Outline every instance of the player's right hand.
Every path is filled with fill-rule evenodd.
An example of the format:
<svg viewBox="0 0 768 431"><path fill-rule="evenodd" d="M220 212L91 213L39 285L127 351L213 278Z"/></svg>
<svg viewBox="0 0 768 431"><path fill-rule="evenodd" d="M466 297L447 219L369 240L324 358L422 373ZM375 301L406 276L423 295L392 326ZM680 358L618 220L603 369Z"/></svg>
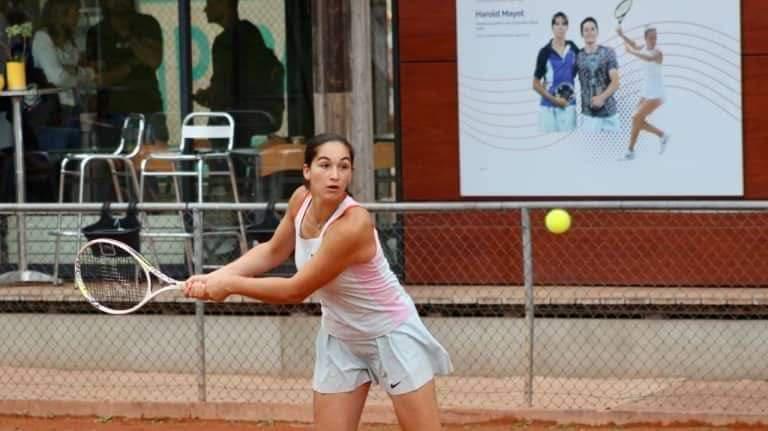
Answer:
<svg viewBox="0 0 768 431"><path fill-rule="evenodd" d="M185 296L203 300L222 301L226 299L230 294L228 287L236 282L232 279L238 277L224 273L211 273L209 274L195 275L186 280L183 290Z"/></svg>
<svg viewBox="0 0 768 431"><path fill-rule="evenodd" d="M557 96L556 95L553 102L557 107L562 108L564 108L568 106L568 101L565 99L561 97Z"/></svg>

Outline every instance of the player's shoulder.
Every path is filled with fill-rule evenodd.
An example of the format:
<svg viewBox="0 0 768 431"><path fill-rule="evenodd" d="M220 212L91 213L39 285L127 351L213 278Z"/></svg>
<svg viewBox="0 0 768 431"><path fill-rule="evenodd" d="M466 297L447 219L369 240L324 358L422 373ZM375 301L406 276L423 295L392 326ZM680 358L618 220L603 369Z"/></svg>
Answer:
<svg viewBox="0 0 768 431"><path fill-rule="evenodd" d="M539 49L538 54L539 57L547 57L552 49L551 43L552 45L552 41L551 39L548 41Z"/></svg>
<svg viewBox="0 0 768 431"><path fill-rule="evenodd" d="M288 205L288 213L291 217L295 217L299 209L305 200L308 194L309 194L309 190L303 185L302 185L295 189L289 200Z"/></svg>
<svg viewBox="0 0 768 431"><path fill-rule="evenodd" d="M331 226L338 232L344 235L367 235L373 228L373 222L370 213L363 207L356 203L352 203L347 207L334 223L335 226Z"/></svg>
<svg viewBox="0 0 768 431"><path fill-rule="evenodd" d="M580 49L576 44L576 43L571 40L567 40L566 43L566 44L574 53L575 54L579 52L580 50Z"/></svg>
<svg viewBox="0 0 768 431"><path fill-rule="evenodd" d="M599 58L606 59L610 61L613 61L617 59L617 55L615 49L612 47L606 46L601 44L598 48L598 54Z"/></svg>

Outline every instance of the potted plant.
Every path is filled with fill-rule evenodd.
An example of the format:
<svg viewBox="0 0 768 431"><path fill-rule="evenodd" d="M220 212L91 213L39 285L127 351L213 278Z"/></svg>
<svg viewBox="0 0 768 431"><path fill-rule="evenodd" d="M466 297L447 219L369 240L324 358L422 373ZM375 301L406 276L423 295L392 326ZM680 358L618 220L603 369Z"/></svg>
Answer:
<svg viewBox="0 0 768 431"><path fill-rule="evenodd" d="M9 90L26 90L25 60L27 49L27 41L32 35L32 22L25 22L18 24L12 25L6 28L6 32L8 39L8 60L6 64L6 74L7 86Z"/></svg>

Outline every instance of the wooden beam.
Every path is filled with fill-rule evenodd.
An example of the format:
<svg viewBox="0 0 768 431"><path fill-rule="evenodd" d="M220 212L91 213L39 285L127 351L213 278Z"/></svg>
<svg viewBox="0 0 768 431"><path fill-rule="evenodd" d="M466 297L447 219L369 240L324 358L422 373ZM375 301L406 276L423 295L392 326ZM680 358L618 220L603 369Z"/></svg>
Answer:
<svg viewBox="0 0 768 431"><path fill-rule="evenodd" d="M315 116L316 133L330 132L342 134L348 138L355 150L355 171L351 190L357 199L363 202L374 201L372 72L370 5L367 1L353 0L316 0L313 5L315 92L314 96Z"/></svg>
<svg viewBox="0 0 768 431"><path fill-rule="evenodd" d="M352 191L358 201L371 202L375 200L375 178L373 154L373 93L372 70L371 13L369 1L351 0L351 68L352 88L350 118L348 135L355 150L355 169L353 177Z"/></svg>

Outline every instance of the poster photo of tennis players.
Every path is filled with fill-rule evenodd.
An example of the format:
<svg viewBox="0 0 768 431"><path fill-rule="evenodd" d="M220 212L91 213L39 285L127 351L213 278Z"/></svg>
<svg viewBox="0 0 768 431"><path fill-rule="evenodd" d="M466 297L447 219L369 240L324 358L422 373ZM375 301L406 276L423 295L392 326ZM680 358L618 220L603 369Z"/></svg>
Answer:
<svg viewBox="0 0 768 431"><path fill-rule="evenodd" d="M467 196L500 196L739 196L743 194L741 76L741 29L739 0L726 0L726 8L701 8L695 0L582 0L457 0L461 191Z"/></svg>

